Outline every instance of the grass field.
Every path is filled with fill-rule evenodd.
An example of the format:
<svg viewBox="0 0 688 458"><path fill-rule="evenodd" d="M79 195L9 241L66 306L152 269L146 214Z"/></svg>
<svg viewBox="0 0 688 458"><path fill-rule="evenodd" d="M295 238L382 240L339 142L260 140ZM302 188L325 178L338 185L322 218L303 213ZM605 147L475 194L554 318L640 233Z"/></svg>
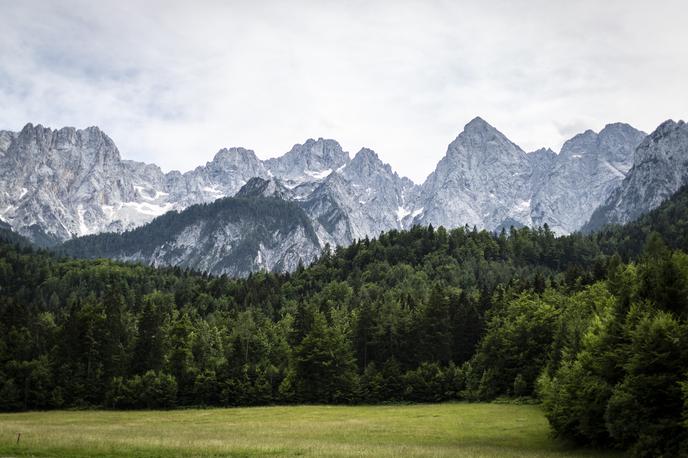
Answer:
<svg viewBox="0 0 688 458"><path fill-rule="evenodd" d="M187 457L300 455L305 456L454 456L487 457L549 457L616 456L611 454L571 448L551 438L547 422L538 406L526 405L450 403L430 405L361 406L353 407L327 406L265 407L223 409L160 411L65 411L0 414L0 456L71 456L76 457L183 456ZM16 445L17 433L21 433L20 443Z"/></svg>

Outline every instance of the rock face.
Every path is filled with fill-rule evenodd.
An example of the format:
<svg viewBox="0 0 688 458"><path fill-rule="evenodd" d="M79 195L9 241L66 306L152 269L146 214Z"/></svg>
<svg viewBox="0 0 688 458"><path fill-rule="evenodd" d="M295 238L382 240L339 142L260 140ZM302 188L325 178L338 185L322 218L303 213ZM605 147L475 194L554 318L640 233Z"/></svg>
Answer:
<svg viewBox="0 0 688 458"><path fill-rule="evenodd" d="M557 158L557 153L548 148L541 148L541 149L528 153L527 157L529 161L532 170L531 181L536 189L546 182L555 162Z"/></svg>
<svg viewBox="0 0 688 458"><path fill-rule="evenodd" d="M629 171L633 163L633 152L646 135L626 124L609 124L597 134L590 130L580 134L565 142L559 155L554 158L548 171L540 177L533 177L533 195L531 203L531 225L540 226L547 224L554 232L565 234L578 230L590 217L595 208L602 204L619 185Z"/></svg>
<svg viewBox="0 0 688 458"><path fill-rule="evenodd" d="M106 257L128 261L142 262L155 266L178 266L219 275L242 276L261 270L287 272L295 270L300 263L309 264L321 253L321 246L309 219L297 204L277 198L253 197L222 198L210 204L193 205L179 213L174 210L141 227L122 233L106 233L73 239L58 247L62 253L79 257Z"/></svg>
<svg viewBox="0 0 688 458"><path fill-rule="evenodd" d="M634 149L646 135L626 124L609 124L598 134L590 130L576 136L565 143L559 155L548 149L543 149L527 154L484 120L477 118L467 124L463 132L449 145L447 153L425 183L415 204L417 214L413 223L452 226L464 224L495 230L512 226L539 226L548 224L552 230L560 234L567 234L579 229L589 218L595 208L600 205L621 182L632 166Z"/></svg>
<svg viewBox="0 0 688 458"><path fill-rule="evenodd" d="M310 223L288 231L276 229L276 223L266 215L244 214L246 220L224 219L224 233L215 222L208 233L209 221L186 225L184 229L159 239L160 246L132 252L128 245L115 252L106 246L96 244L100 255L147 262L156 265L169 265L174 263L202 270L237 275L261 268L289 270L301 262L310 262L324 244L346 245L359 238L393 228L401 228L406 196L415 188L410 180L400 177L371 150L363 149L352 160L335 140L311 139L296 145L282 157L261 162L253 151L241 148L222 149L206 164L186 173L175 172L163 173L158 166L122 159L112 140L97 128L54 130L29 124L19 133L0 131L0 219L41 245L53 245L74 238L105 232L122 232L137 228L170 211L180 211L196 204L208 203L229 196L251 199L269 197L291 202ZM269 227L275 239L264 238L257 244L243 243L261 225ZM116 247L121 240L133 240L128 232L121 237L111 234L103 237ZM243 253L240 265L229 265L238 259L225 252L239 250ZM202 232L205 237L194 247L186 243ZM86 255L99 255L94 247ZM71 254L79 253L74 242ZM246 256L259 260L248 263ZM220 243L225 245L225 251L219 250Z"/></svg>
<svg viewBox="0 0 688 458"><path fill-rule="evenodd" d="M282 156L265 161L265 165L272 175L281 178L288 187L294 187L305 182L322 179L326 177L349 162L349 156L336 141L319 138L318 140L309 139L303 144L297 144L288 152Z"/></svg>
<svg viewBox="0 0 688 458"><path fill-rule="evenodd" d="M202 166L184 174L181 181L183 186L169 187L171 198L180 209L192 204L212 201L222 197L232 196L253 177L267 178L269 174L263 163L259 160L253 151L242 148L220 149L211 161Z"/></svg>
<svg viewBox="0 0 688 458"><path fill-rule="evenodd" d="M610 124L599 132L585 131L566 142L559 154L545 148L528 154L480 117L467 124L421 187L398 175L371 150L363 147L352 159L335 140L318 138L299 143L281 157L262 161L250 150L238 148L221 149L210 162L191 171L163 173L158 166L122 159L112 140L97 128L53 130L29 124L20 132L0 131L0 219L35 242L48 245L91 234L113 232L99 238L120 249L114 252L107 244L76 241L67 244L73 254L110 256L162 265L178 264L212 272L242 275L257 269L288 270L315 257L324 245L348 245L354 240L418 224L443 225L448 228L468 225L493 230L518 226L546 225L559 234L577 231L592 217L591 228L607 222L626 222L657 206L687 181L688 134L684 123L665 122L650 137L626 124ZM297 223L282 227L265 209L264 201L284 203L297 217ZM147 239L145 250L130 234L150 230L161 236ZM208 212L188 209L236 210L214 220ZM161 219L179 230L164 232ZM224 207L202 205L219 200L226 202ZM274 213L294 222L275 207ZM173 210L172 216L151 220ZM133 251L123 240L140 249Z"/></svg>
<svg viewBox="0 0 688 458"><path fill-rule="evenodd" d="M371 150L364 147L342 168L328 176L303 202L303 208L322 229L323 238L332 245L348 245L354 240L377 235L381 232L394 228L399 229L403 227L403 217L408 213L405 209L407 196L413 193L415 186L409 179L400 177Z"/></svg>
<svg viewBox="0 0 688 458"><path fill-rule="evenodd" d="M222 149L206 164L184 174L175 171L165 174L155 165L121 159L114 142L96 127L80 130L65 128L58 130L28 124L18 133L0 131L0 219L10 224L14 230L41 244L50 245L75 237L107 231L122 231L140 226L171 210L181 210L193 204L211 202L220 198L235 195L243 185L255 177L268 179L273 175L265 163L257 158L253 151L242 148ZM276 170L285 170L289 180L308 180L311 186L320 181L325 173L324 166L333 167L348 161L348 156L335 141L310 139L303 145L297 145L274 166Z"/></svg>
<svg viewBox="0 0 688 458"><path fill-rule="evenodd" d="M464 131L450 144L446 155L438 164L435 170L422 186L416 205L414 224L429 224L453 227L466 224L483 228L493 229L510 220L522 224L529 224L532 167L526 153L493 127L480 118L475 118L465 126Z"/></svg>
<svg viewBox="0 0 688 458"><path fill-rule="evenodd" d="M269 179L264 179L257 177L253 177L239 190L235 197L274 197L286 200L291 200L294 198L294 194L289 188L285 187L281 181L275 178Z"/></svg>
<svg viewBox="0 0 688 458"><path fill-rule="evenodd" d="M594 213L584 230L594 230L611 223L622 224L636 219L643 214L655 208L688 183L688 125L682 121L676 122L669 120L660 125L655 131L645 138L635 151L632 167L620 185L611 192L607 200Z"/></svg>
<svg viewBox="0 0 688 458"><path fill-rule="evenodd" d="M53 130L29 124L20 133L2 136L4 153L0 159L0 217L20 233L35 239L42 237L46 240L65 240L75 235L108 230L111 223L125 216L130 224L142 224L148 220L144 218L139 219L139 214L148 211L160 214L169 209L151 204L139 196L112 140L97 128L93 127L83 130L68 128ZM121 206L121 202L131 202L133 207Z"/></svg>

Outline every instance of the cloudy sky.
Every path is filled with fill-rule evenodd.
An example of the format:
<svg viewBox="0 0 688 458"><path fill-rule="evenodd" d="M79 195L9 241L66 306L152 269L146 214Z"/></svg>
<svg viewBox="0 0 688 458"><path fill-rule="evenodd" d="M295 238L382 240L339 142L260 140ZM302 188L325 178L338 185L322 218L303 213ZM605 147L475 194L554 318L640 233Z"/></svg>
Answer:
<svg viewBox="0 0 688 458"><path fill-rule="evenodd" d="M0 0L2 35L0 39L0 129L19 130L27 121L53 127L98 125L114 139L123 157L157 163L165 170L187 170L210 160L220 147L245 146L264 158L280 155L310 137L335 138L352 154L363 146L370 147L402 174L422 182L469 119L480 115L527 151L546 146L558 150L564 140L586 129L600 130L608 122L624 121L649 132L664 119L688 117L688 4L684 1L350 1L161 1L62 1Z"/></svg>

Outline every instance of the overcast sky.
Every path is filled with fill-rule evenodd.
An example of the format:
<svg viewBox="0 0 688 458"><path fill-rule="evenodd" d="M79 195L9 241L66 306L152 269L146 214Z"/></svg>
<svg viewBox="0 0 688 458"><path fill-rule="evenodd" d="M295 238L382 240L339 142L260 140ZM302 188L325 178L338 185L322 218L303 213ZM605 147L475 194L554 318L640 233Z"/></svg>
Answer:
<svg viewBox="0 0 688 458"><path fill-rule="evenodd" d="M98 125L112 137L124 158L158 163L163 169L186 171L211 159L220 147L242 146L255 150L261 159L279 155L310 137L335 138L353 155L363 146L370 147L401 174L421 182L446 152L446 147L472 118L480 115L527 151L546 146L558 150L564 140L586 129L598 130L609 122L624 121L650 133L662 120L686 118L688 103L688 2L682 1L306 1L54 1L0 0L0 129L18 130L29 121L53 127Z"/></svg>

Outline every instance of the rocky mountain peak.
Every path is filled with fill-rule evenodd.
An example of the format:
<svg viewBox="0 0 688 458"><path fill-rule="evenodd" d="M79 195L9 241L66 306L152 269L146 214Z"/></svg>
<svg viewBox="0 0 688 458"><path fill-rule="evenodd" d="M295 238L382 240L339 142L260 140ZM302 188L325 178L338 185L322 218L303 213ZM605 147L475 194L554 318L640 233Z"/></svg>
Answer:
<svg viewBox="0 0 688 458"><path fill-rule="evenodd" d="M629 125L624 123L607 124L600 132L597 139L598 147L600 154L600 160L608 163L625 174L629 171L632 165L634 152L636 148L648 134L636 129Z"/></svg>
<svg viewBox="0 0 688 458"><path fill-rule="evenodd" d="M317 140L309 139L302 145L296 145L284 156L290 158L297 157L314 170L325 168L335 169L345 164L349 159L348 153L344 152L337 140L318 138Z"/></svg>
<svg viewBox="0 0 688 458"><path fill-rule="evenodd" d="M549 161L554 159L558 155L550 148L544 148L544 147L537 150L527 153L528 158L532 161Z"/></svg>
<svg viewBox="0 0 688 458"><path fill-rule="evenodd" d="M530 183L532 167L525 152L481 118L474 118L449 146L446 154L422 186L420 193L414 204L414 213L421 209L413 223L440 225L451 227L467 224L493 229L509 218L529 223L529 199L531 192Z"/></svg>
<svg viewBox="0 0 688 458"><path fill-rule="evenodd" d="M635 142L635 138L640 138L640 142L647 134L624 123L615 123L613 124L608 124L598 133L598 143L604 148L610 148L615 149L629 141Z"/></svg>
<svg viewBox="0 0 688 458"><path fill-rule="evenodd" d="M467 123L464 127L463 131L467 133L481 133L488 132L492 133L497 130L481 117L477 116Z"/></svg>
<svg viewBox="0 0 688 458"><path fill-rule="evenodd" d="M554 160L548 170L543 172L534 171L534 193L531 203L531 214L532 224L539 225L547 224L554 231L560 234L566 234L579 229L590 217L595 208L602 204L614 189L618 187L632 166L633 151L643 139L645 134L627 124L616 123L605 126L599 133L589 129L573 137L564 143L560 153Z"/></svg>
<svg viewBox="0 0 688 458"><path fill-rule="evenodd" d="M325 139L320 137L316 140L310 138L305 141L302 145L296 144L292 148L287 154L300 155L322 158L323 161L327 163L335 164L342 161L344 157L348 158L348 154L344 153L339 143L332 139Z"/></svg>
<svg viewBox="0 0 688 458"><path fill-rule="evenodd" d="M274 178L270 179L265 179L258 177L251 178L237 193L235 197L242 197L246 198L251 197L275 197L287 200L291 197L291 191L283 185L279 180Z"/></svg>
<svg viewBox="0 0 688 458"><path fill-rule="evenodd" d="M389 164L384 163L374 151L368 148L362 148L344 169L345 176L350 177L353 175L362 176L368 176L382 173L391 175L395 174Z"/></svg>
<svg viewBox="0 0 688 458"><path fill-rule="evenodd" d="M320 242L345 245L358 238L414 224L429 224L455 227L467 224L492 230L502 227L547 224L558 233L576 231L611 191L619 187L633 161L633 151L645 134L624 123L609 124L598 133L588 130L567 141L558 155L546 147L528 154L482 118L477 117L466 124L463 131L449 144L445 155L422 186L416 186L408 179L399 177L373 150L364 147L351 158L335 140L319 138L296 144L285 155L262 162L252 150L241 148L223 148L205 165L185 173L164 173L155 165L122 160L113 142L97 127L78 130L70 127L54 130L30 123L19 132L0 131L0 218L24 234L37 227L56 240L105 231L121 231L146 224L166 212L229 197L278 197L300 207L309 219ZM638 194L659 201L672 190L652 181L657 175L675 175L675 183L683 182L682 171L688 169L681 158L688 157L688 129L683 122L666 121L638 149L637 169L647 169L642 182L659 192Z"/></svg>
<svg viewBox="0 0 688 458"><path fill-rule="evenodd" d="M645 137L645 133L623 123L616 123L605 126L598 134L591 130L587 130L564 143L560 154L562 160L575 160L582 161L595 168L598 164L607 165L623 175L628 172L632 164L634 150Z"/></svg>
<svg viewBox="0 0 688 458"><path fill-rule="evenodd" d="M40 124L35 125L32 123L28 123L18 132L18 137L25 141L29 141L36 138L40 139L44 137L46 133L50 133L53 131L50 129L45 127Z"/></svg>
<svg viewBox="0 0 688 458"><path fill-rule="evenodd" d="M682 119L677 122L671 119L669 119L660 124L650 135L651 138L661 137L681 126L685 123Z"/></svg>
<svg viewBox="0 0 688 458"><path fill-rule="evenodd" d="M317 140L309 139L302 144L295 144L291 150L282 156L265 161L266 168L274 175L294 184L298 184L315 179L322 179L349 162L349 156L335 140L319 138Z"/></svg>
<svg viewBox="0 0 688 458"><path fill-rule="evenodd" d="M525 152L511 141L503 134L480 117L476 117L468 123L454 141L449 145L447 154L448 158L452 156L459 160L469 160L472 165L476 165L494 161L501 162L522 162L527 161Z"/></svg>
<svg viewBox="0 0 688 458"><path fill-rule="evenodd" d="M51 156L57 157L66 155L76 158L112 163L120 161L120 154L114 142L99 128L94 126L78 130L73 127L64 127L58 130L45 127L40 124L34 125L28 122L16 137L15 148L17 154L21 153L24 161L30 155L32 159L41 162ZM34 156L38 152L43 152L42 157Z"/></svg>
<svg viewBox="0 0 688 458"><path fill-rule="evenodd" d="M267 172L263 164L258 158L253 150L246 149L241 147L223 148L214 156L212 161L207 163L205 167L199 167L193 173L206 180L218 180L224 184L228 184L228 180L232 181L233 186L238 182L244 183L249 179L256 176L267 177ZM238 191L240 184L236 189L232 189L232 193Z"/></svg>
<svg viewBox="0 0 688 458"><path fill-rule="evenodd" d="M463 130L452 144L460 143L464 145L469 145L474 148L478 147L475 151L480 153L480 147L489 144L497 144L506 148L515 148L520 151L520 148L508 139L504 134L480 117L476 117L464 126Z"/></svg>
<svg viewBox="0 0 688 458"><path fill-rule="evenodd" d="M561 157L570 156L574 156L578 158L591 152L595 151L597 142L598 134L590 129L588 129L583 132L578 134L565 142L562 146L560 153Z"/></svg>
<svg viewBox="0 0 688 458"><path fill-rule="evenodd" d="M32 236L41 233L49 239L62 240L74 235L102 231L107 225L104 209L108 208L114 214L113 202L130 201L136 198L130 175L126 173L117 148L112 140L96 126L81 130L70 127L55 130L42 126L29 123L12 139L0 167L0 182L2 189L13 191L0 197L0 217L22 233Z"/></svg>
<svg viewBox="0 0 688 458"><path fill-rule="evenodd" d="M655 208L688 183L688 126L681 121L668 120L663 123L642 141L635 150L632 167L619 186L615 188L606 201L592 215L584 230L593 230L610 223L626 223Z"/></svg>
<svg viewBox="0 0 688 458"><path fill-rule="evenodd" d="M682 120L676 122L672 120L668 120L658 126L656 130L646 137L636 152L634 163L639 165L645 162L649 159L654 160L660 158L664 160L672 160L681 157L688 158L688 125Z"/></svg>
<svg viewBox="0 0 688 458"><path fill-rule="evenodd" d="M607 134L620 133L632 132L636 132L638 130L628 124L620 122L610 123L606 124L604 128L598 133L603 136Z"/></svg>
<svg viewBox="0 0 688 458"><path fill-rule="evenodd" d="M356 161L375 162L380 160L376 152L371 149L364 147L357 152L352 161Z"/></svg>
<svg viewBox="0 0 688 458"><path fill-rule="evenodd" d="M167 180L171 188L172 194L180 207L182 208L195 203L208 202L221 198L235 195L244 184L254 177L268 178L269 174L262 161L259 160L254 151L240 147L222 148L214 157L213 160L183 175L183 179L179 181L177 177L169 176Z"/></svg>
<svg viewBox="0 0 688 458"><path fill-rule="evenodd" d="M232 147L230 148L224 148L218 151L213 158L212 162L220 164L236 164L244 162L260 162L253 150L240 147Z"/></svg>

